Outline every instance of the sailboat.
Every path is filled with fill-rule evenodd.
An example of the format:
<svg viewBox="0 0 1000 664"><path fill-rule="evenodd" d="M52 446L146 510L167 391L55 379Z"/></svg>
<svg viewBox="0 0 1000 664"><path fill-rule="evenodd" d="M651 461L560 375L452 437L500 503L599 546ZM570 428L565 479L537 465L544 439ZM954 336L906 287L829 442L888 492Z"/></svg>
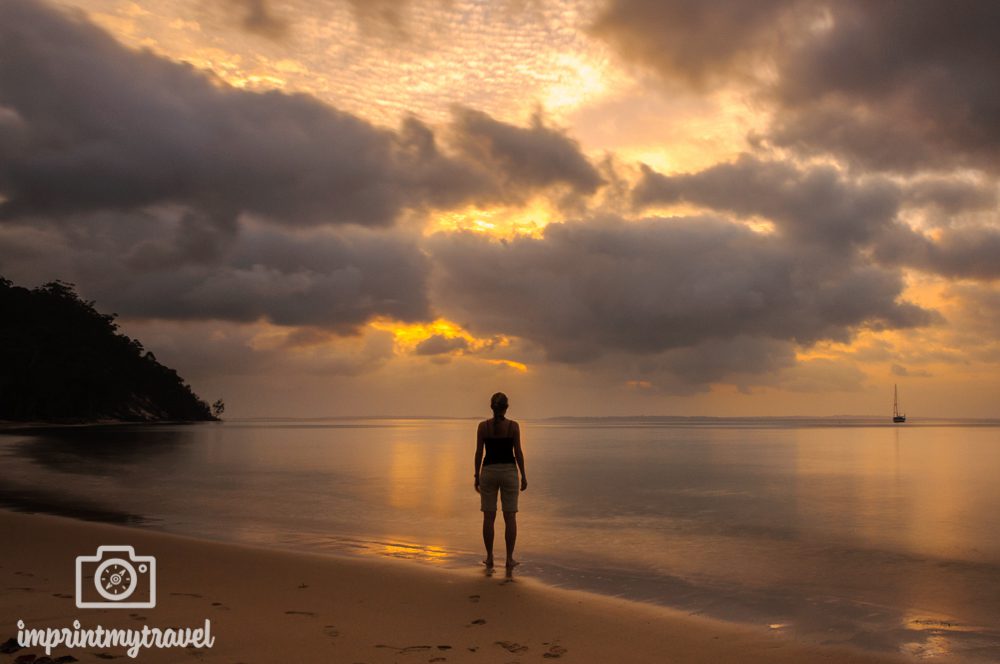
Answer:
<svg viewBox="0 0 1000 664"><path fill-rule="evenodd" d="M906 420L906 415L899 412L898 401L898 388L894 383L894 395L893 418L893 423L904 423Z"/></svg>

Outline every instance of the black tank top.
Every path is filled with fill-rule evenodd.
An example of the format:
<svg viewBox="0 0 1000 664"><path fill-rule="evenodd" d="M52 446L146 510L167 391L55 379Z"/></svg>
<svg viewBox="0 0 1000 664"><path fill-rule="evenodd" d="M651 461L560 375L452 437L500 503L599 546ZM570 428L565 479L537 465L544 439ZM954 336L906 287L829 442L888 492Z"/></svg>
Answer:
<svg viewBox="0 0 1000 664"><path fill-rule="evenodd" d="M482 465L488 465L504 463L515 463L514 450L514 437L510 435L513 425L508 420L507 429L508 436L499 436L489 435L489 431L497 424L493 421L487 425L487 434L484 439L485 445L485 458Z"/></svg>

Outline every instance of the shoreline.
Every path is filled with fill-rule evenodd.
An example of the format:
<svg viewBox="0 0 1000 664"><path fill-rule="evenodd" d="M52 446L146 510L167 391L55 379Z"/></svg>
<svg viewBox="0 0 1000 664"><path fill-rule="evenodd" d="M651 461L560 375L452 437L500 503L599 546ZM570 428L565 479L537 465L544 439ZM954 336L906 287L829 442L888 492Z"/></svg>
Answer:
<svg viewBox="0 0 1000 664"><path fill-rule="evenodd" d="M222 422L222 419L196 420L129 420L112 418L102 419L73 421L69 420L50 421L38 420L23 421L15 420L0 420L0 432L24 430L41 430L57 428L91 427L129 425L181 425Z"/></svg>
<svg viewBox="0 0 1000 664"><path fill-rule="evenodd" d="M16 621L23 620L28 628L69 627L77 619L86 627L198 627L210 618L216 642L212 649L144 650L137 659L150 662L181 661L271 662L275 661L396 662L506 662L548 659L570 662L837 662L867 664L914 661L903 656L865 652L839 646L814 646L745 626L687 614L661 606L550 586L529 578L505 578L501 569L490 578L480 570L439 569L410 561L352 558L226 543L54 516L0 510L0 528L11 535L0 552L0 576L3 580L1 642L16 636ZM93 555L99 545L131 544L139 555L156 556L158 597L155 609L77 609L74 602L76 555ZM55 649L52 658L71 655L84 662L103 655L126 656L123 649ZM39 647L16 651L9 659L25 654L45 655Z"/></svg>

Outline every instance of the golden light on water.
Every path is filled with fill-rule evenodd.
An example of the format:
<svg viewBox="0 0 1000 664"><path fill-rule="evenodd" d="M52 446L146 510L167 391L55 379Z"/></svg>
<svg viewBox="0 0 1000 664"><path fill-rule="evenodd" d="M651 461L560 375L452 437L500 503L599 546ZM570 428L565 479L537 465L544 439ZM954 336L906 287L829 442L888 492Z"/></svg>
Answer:
<svg viewBox="0 0 1000 664"><path fill-rule="evenodd" d="M438 563L445 562L451 555L447 550L442 547L430 545L412 545L389 543L382 545L377 552L381 555L402 558L419 560L425 562L434 562Z"/></svg>

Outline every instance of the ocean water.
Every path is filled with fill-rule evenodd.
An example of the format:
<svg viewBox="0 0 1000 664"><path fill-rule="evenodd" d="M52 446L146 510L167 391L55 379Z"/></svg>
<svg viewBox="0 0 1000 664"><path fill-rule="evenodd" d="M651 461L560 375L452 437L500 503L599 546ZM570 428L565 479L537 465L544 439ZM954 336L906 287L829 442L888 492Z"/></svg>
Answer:
<svg viewBox="0 0 1000 664"><path fill-rule="evenodd" d="M947 655L971 662L1000 660L1000 423L914 421L901 426L866 420L686 420L637 418L521 421L529 487L520 500L517 574L560 585L662 604L689 612L752 624L808 642L849 644L875 650L903 652L932 660ZM113 522L214 539L359 556L393 556L441 566L473 569L481 558L479 497L473 490L475 419L362 419L301 421L235 421L189 425L56 428L0 434L0 506ZM503 559L502 519L498 517L496 552Z"/></svg>

